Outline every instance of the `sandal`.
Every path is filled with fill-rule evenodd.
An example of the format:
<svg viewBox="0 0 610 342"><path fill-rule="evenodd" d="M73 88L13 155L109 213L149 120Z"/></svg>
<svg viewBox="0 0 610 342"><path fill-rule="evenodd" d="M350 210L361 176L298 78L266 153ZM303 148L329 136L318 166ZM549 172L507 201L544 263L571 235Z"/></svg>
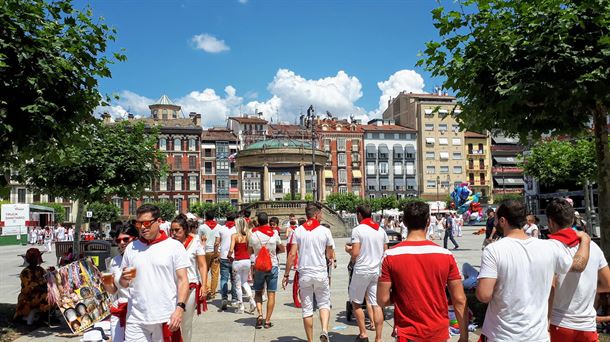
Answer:
<svg viewBox="0 0 610 342"><path fill-rule="evenodd" d="M259 315L256 320L256 324L255 328L257 329L261 329L262 328L264 323L263 316L261 315Z"/></svg>
<svg viewBox="0 0 610 342"><path fill-rule="evenodd" d="M265 322L264 327L266 329L268 329L274 326L275 325L271 322Z"/></svg>
<svg viewBox="0 0 610 342"><path fill-rule="evenodd" d="M366 329L370 331L375 331L376 329L375 330L375 325L373 323L369 323L366 325Z"/></svg>

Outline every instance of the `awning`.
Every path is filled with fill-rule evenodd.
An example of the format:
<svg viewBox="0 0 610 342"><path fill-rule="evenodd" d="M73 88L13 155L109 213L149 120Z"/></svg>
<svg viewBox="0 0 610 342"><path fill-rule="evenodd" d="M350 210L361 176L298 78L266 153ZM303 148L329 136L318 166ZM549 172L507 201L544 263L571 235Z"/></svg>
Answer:
<svg viewBox="0 0 610 342"><path fill-rule="evenodd" d="M380 178L379 181L379 185L382 186L389 186L390 184L390 182L388 178Z"/></svg>
<svg viewBox="0 0 610 342"><path fill-rule="evenodd" d="M448 110L444 109L440 109L439 112L441 114L448 114Z"/></svg>
<svg viewBox="0 0 610 342"><path fill-rule="evenodd" d="M362 174L360 170L353 170L352 173L353 178L362 178Z"/></svg>
<svg viewBox="0 0 610 342"><path fill-rule="evenodd" d="M460 109L456 109L455 108L454 113L457 115L462 113L462 110Z"/></svg>
<svg viewBox="0 0 610 342"><path fill-rule="evenodd" d="M446 138L439 138L439 144L442 145L448 145L448 139Z"/></svg>
<svg viewBox="0 0 610 342"><path fill-rule="evenodd" d="M433 109L426 109L424 110L425 114L429 115L433 113Z"/></svg>
<svg viewBox="0 0 610 342"><path fill-rule="evenodd" d="M367 144L366 147L366 151L367 153L371 153L375 154L376 153L376 149L375 145L371 144Z"/></svg>
<svg viewBox="0 0 610 342"><path fill-rule="evenodd" d="M519 142L519 140L515 138L501 137L492 137L493 141L497 144L518 144Z"/></svg>
<svg viewBox="0 0 610 342"><path fill-rule="evenodd" d="M516 158L512 157L494 157L494 161L496 161L496 163L503 165L516 165L517 163L517 162Z"/></svg>
<svg viewBox="0 0 610 342"><path fill-rule="evenodd" d="M324 170L324 178L332 178L330 179L334 178L333 175L333 174L332 170Z"/></svg>
<svg viewBox="0 0 610 342"><path fill-rule="evenodd" d="M494 177L494 180L498 185L503 186L521 186L525 184L525 183L523 178L510 178Z"/></svg>
<svg viewBox="0 0 610 342"><path fill-rule="evenodd" d="M449 159L449 153L447 152L440 152L440 159Z"/></svg>
<svg viewBox="0 0 610 342"><path fill-rule="evenodd" d="M435 143L435 139L433 138L429 138L431 137L427 138L426 139L426 143L429 144L433 144Z"/></svg>

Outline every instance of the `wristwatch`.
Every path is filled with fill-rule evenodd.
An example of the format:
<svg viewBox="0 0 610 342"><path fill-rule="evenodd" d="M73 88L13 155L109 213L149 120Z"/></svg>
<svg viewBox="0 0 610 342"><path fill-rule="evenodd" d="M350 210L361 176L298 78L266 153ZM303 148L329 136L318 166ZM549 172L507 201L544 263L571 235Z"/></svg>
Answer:
<svg viewBox="0 0 610 342"><path fill-rule="evenodd" d="M285 273L284 276L284 278L289 278L290 276L290 274L289 273Z"/></svg>
<svg viewBox="0 0 610 342"><path fill-rule="evenodd" d="M186 304L183 302L179 302L175 305L178 307L183 308L181 309L186 310Z"/></svg>

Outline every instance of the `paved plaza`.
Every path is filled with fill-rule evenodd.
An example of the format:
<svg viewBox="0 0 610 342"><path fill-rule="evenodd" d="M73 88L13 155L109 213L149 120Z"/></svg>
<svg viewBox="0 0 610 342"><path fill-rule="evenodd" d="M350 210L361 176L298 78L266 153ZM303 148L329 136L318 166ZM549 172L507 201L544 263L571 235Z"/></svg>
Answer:
<svg viewBox="0 0 610 342"><path fill-rule="evenodd" d="M275 326L269 329L254 329L256 315L236 314L234 308L229 308L228 312L219 312L220 300L213 301L206 312L194 318L193 341L287 341L305 341L305 335L301 318L301 311L292 305L292 293L288 290L279 290L272 320ZM349 239L336 239L338 266L332 275L332 294L333 308L331 313L330 334L332 342L353 341L358 332L355 321L347 322L345 315L346 300L348 296L348 276L346 268L349 258L342 248ZM0 248L0 303L16 303L20 287L19 276L22 260L18 255L24 253L28 246L5 246ZM465 261L478 266L480 262L482 236L471 234L481 227L465 227L463 237L456 237L461 249L453 252L460 267ZM20 342L31 341L79 341L80 337L57 336L58 333L68 333L68 327L57 327L53 329L44 328L15 340ZM390 336L393 324L392 317L389 313L384 329L384 341L392 341ZM41 266L46 267L55 264L55 252L43 256L45 263ZM320 331L319 321L316 314L314 329L316 336ZM285 253L280 258L283 273ZM470 340L475 342L478 337L472 334ZM369 339L373 340L374 332L369 332ZM457 335L450 340L457 341ZM442 240L434 242L442 244Z"/></svg>

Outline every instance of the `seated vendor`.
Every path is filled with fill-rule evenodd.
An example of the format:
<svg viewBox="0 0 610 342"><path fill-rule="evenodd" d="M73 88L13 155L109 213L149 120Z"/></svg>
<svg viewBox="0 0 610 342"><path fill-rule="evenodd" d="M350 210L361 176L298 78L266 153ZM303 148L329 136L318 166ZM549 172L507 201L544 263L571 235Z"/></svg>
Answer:
<svg viewBox="0 0 610 342"><path fill-rule="evenodd" d="M40 251L36 248L30 248L26 253L25 260L29 265L24 268L20 274L21 284L21 290L18 296L18 302L14 318L15 319L21 318L27 321L28 326L33 324L37 314L49 312L49 306L47 300L47 284L44 276L46 272L40 265L42 262L42 257Z"/></svg>

